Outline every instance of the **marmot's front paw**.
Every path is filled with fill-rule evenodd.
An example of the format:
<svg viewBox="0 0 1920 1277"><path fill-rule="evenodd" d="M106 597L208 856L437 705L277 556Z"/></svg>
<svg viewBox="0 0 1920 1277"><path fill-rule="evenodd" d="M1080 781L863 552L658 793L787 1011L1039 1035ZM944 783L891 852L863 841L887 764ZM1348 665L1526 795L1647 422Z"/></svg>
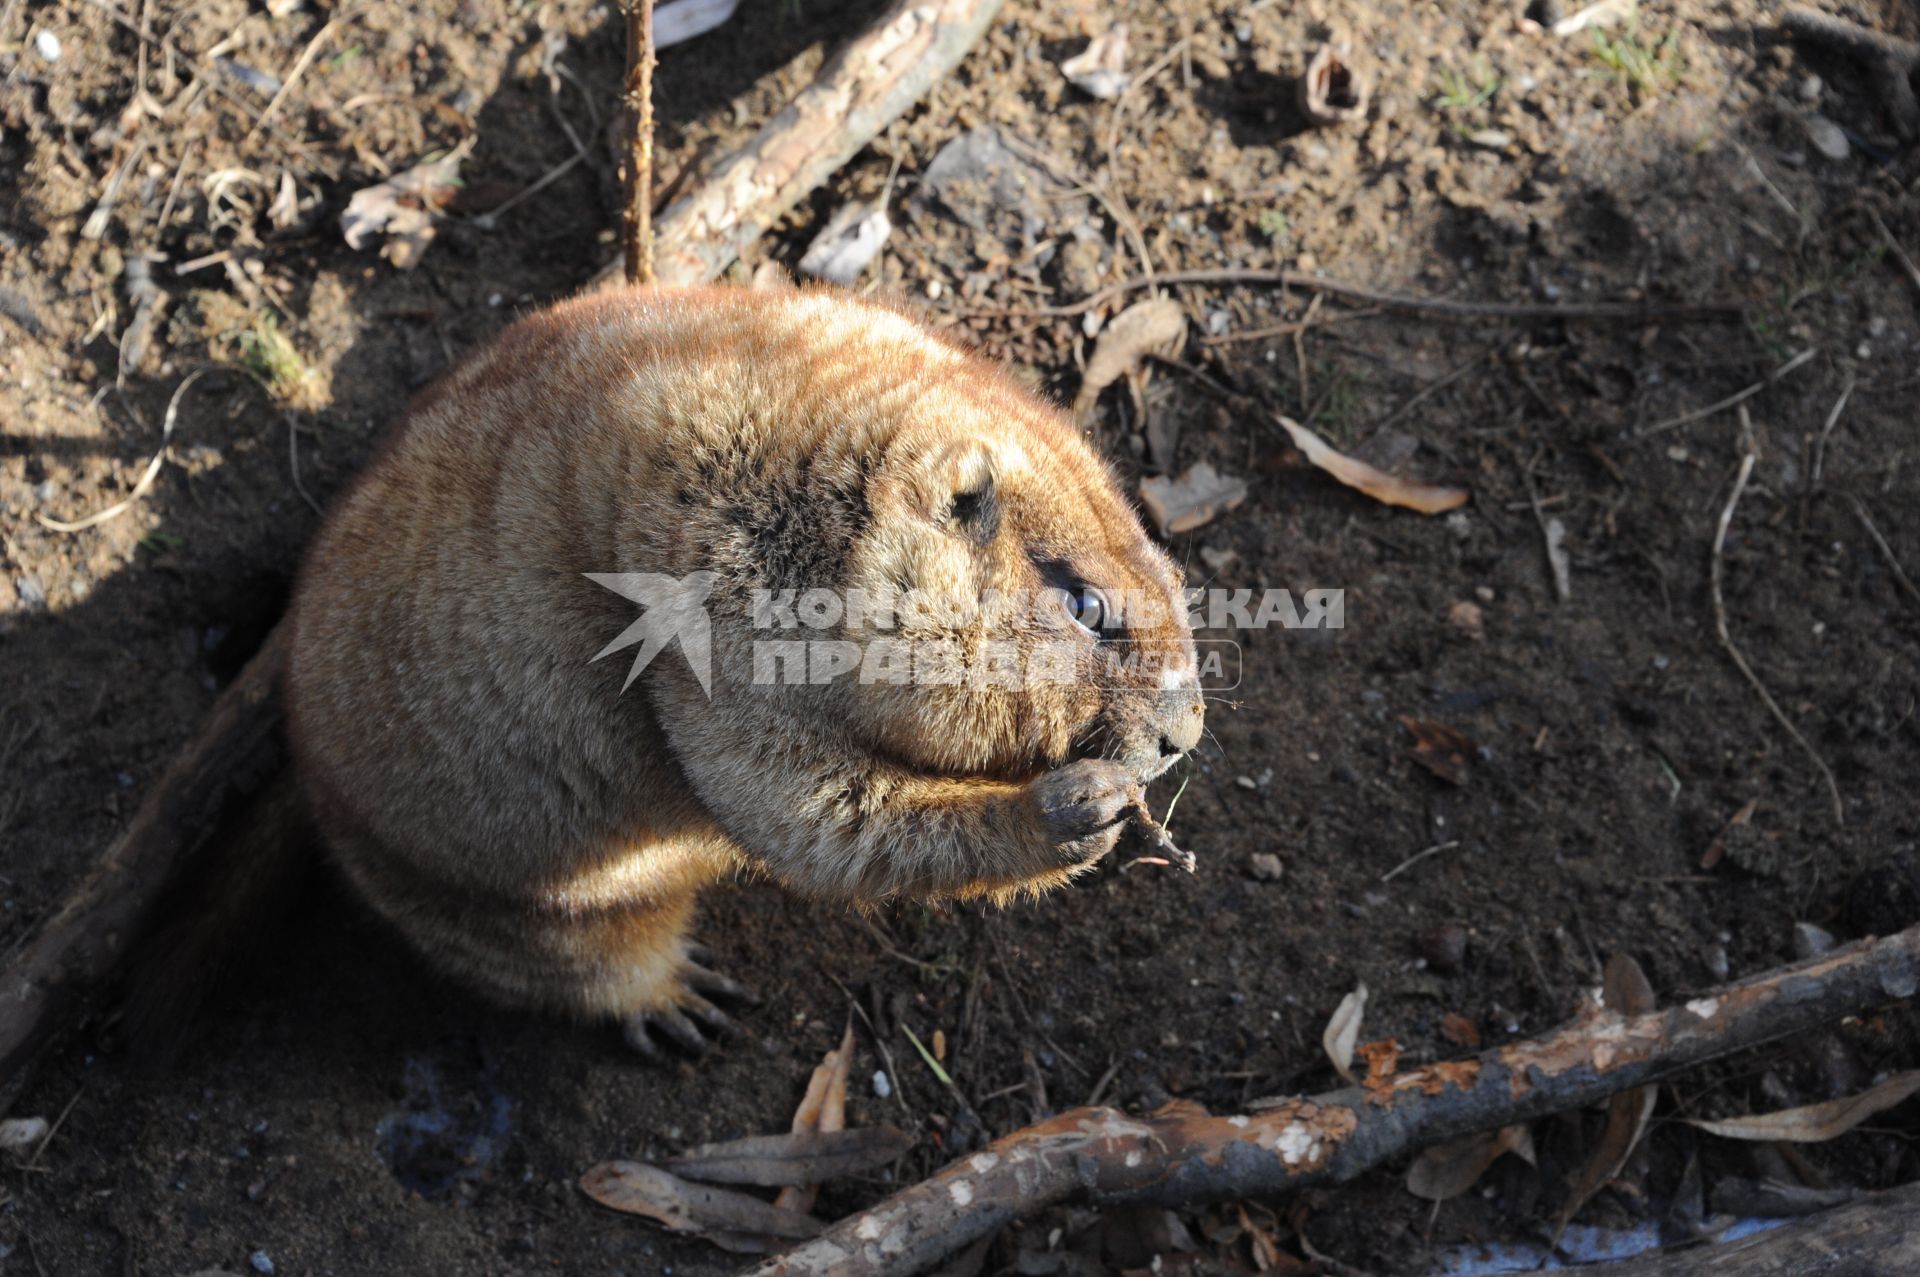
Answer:
<svg viewBox="0 0 1920 1277"><path fill-rule="evenodd" d="M701 964L711 959L704 947L690 944L681 974L681 986L675 1004L630 1015L622 1025L623 1035L628 1045L645 1059L658 1063L662 1057L661 1040L690 1055L701 1055L710 1042L737 1032L735 1024L709 998L740 1004L757 1005L760 999L749 989Z"/></svg>
<svg viewBox="0 0 1920 1277"><path fill-rule="evenodd" d="M1126 814L1138 796L1140 781L1133 771L1117 762L1103 759L1082 759L1054 770L1035 780L1029 788L1051 843L1067 864L1094 860L1111 850L1123 831Z"/></svg>

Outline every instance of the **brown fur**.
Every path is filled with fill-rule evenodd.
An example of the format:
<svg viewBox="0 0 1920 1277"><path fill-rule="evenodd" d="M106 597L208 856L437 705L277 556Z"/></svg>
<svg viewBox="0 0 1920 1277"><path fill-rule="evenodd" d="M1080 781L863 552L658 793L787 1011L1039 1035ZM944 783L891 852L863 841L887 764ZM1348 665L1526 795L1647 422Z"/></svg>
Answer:
<svg viewBox="0 0 1920 1277"><path fill-rule="evenodd" d="M434 960L510 1001L625 1019L680 1002L685 930L699 887L752 866L805 893L849 900L1013 895L1063 883L1114 845L1122 795L1198 741L1201 699L1192 684L1093 679L1022 690L974 686L752 685L754 639L868 637L861 631L770 633L749 627L752 591L766 589L1041 590L1050 571L1169 602L1124 636L1149 648L1191 655L1177 570L1147 538L1104 466L1061 417L988 366L889 312L827 293L705 290L584 297L527 319L427 391L315 540L298 586L288 693L295 766L315 825L359 891ZM632 650L589 662L639 611L582 574L712 571L712 698L671 646L622 694ZM993 630L904 621L895 637L948 638L970 653L990 637L1028 648L1061 632L1024 616Z"/></svg>

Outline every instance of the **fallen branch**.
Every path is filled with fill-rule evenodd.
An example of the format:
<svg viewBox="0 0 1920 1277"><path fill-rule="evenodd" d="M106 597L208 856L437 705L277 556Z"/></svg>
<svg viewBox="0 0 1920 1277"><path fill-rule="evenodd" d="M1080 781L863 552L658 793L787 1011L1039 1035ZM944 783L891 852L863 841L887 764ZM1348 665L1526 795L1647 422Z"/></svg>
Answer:
<svg viewBox="0 0 1920 1277"><path fill-rule="evenodd" d="M773 223L842 166L956 66L998 12L1004 0L896 0L871 27L831 58L816 78L739 149L717 163L699 189L670 205L655 223L655 278L664 285L686 285L715 279ZM594 286L607 286L621 279L616 266L595 277Z"/></svg>
<svg viewBox="0 0 1920 1277"><path fill-rule="evenodd" d="M212 831L235 799L261 787L281 766L279 685L286 643L282 625L219 698L205 722L146 797L134 819L62 907L6 969L0 983L0 1112L24 1077L24 1068L69 1005L113 971L180 862Z"/></svg>
<svg viewBox="0 0 1920 1277"><path fill-rule="evenodd" d="M1896 1274L1920 1272L1920 1185L1908 1185L1814 1214L1804 1219L1729 1243L1695 1246L1579 1269L1593 1277L1840 1277L1844 1274Z"/></svg>
<svg viewBox="0 0 1920 1277"><path fill-rule="evenodd" d="M1464 1060L1427 1066L1316 1097L1289 1099L1258 1113L1217 1118L1189 1104L1174 1104L1141 1118L1110 1108L1079 1108L1011 1134L784 1254L744 1271L741 1277L901 1277L921 1270L1018 1217L1078 1196L1098 1203L1180 1205L1264 1196L1350 1180L1385 1162L1442 1142L1584 1106L1705 1062L1913 995L1920 986L1920 925L1886 939L1865 941L1736 983L1668 1010L1633 1016L1595 1009L1553 1033Z"/></svg>

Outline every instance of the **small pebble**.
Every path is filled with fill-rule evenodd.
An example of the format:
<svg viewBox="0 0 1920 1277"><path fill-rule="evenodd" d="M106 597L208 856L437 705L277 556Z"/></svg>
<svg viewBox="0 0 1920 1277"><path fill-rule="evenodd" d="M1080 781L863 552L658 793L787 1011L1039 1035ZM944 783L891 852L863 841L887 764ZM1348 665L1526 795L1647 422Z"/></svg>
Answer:
<svg viewBox="0 0 1920 1277"><path fill-rule="evenodd" d="M1831 951L1837 944L1836 938L1829 932L1814 924L1802 922L1795 924L1793 941L1796 957L1803 959L1819 956Z"/></svg>
<svg viewBox="0 0 1920 1277"><path fill-rule="evenodd" d="M1448 610L1448 620L1451 625L1465 634L1469 639L1478 640L1484 637L1484 615L1482 610L1476 603L1465 601L1457 601Z"/></svg>
<svg viewBox="0 0 1920 1277"><path fill-rule="evenodd" d="M1251 776L1241 775L1235 778L1235 784L1244 789L1253 790L1257 788L1256 783Z"/></svg>
<svg viewBox="0 0 1920 1277"><path fill-rule="evenodd" d="M1801 100L1809 103L1817 101L1823 92L1824 86L1822 79L1817 74L1807 74L1797 87L1797 93Z"/></svg>
<svg viewBox="0 0 1920 1277"><path fill-rule="evenodd" d="M884 1070L879 1070L874 1073L872 1085L875 1096L883 1100L890 1097L892 1093L892 1083Z"/></svg>
<svg viewBox="0 0 1920 1277"><path fill-rule="evenodd" d="M249 1264L256 1271L263 1274L271 1274L276 1270L273 1261L264 1250L257 1250L250 1255Z"/></svg>
<svg viewBox="0 0 1920 1277"><path fill-rule="evenodd" d="M36 35L34 43L36 51L42 59L50 63L59 62L63 51L61 41L50 31L42 30Z"/></svg>
<svg viewBox="0 0 1920 1277"><path fill-rule="evenodd" d="M1249 874L1254 880L1265 882L1277 882L1281 880L1284 871L1281 859L1275 854L1262 852L1251 855L1249 859Z"/></svg>
<svg viewBox="0 0 1920 1277"><path fill-rule="evenodd" d="M46 597L42 586L37 577L31 574L26 574L17 578L15 584L16 591L21 604L26 607L35 607L44 604Z"/></svg>
<svg viewBox="0 0 1920 1277"><path fill-rule="evenodd" d="M1837 124L1817 114L1808 115L1804 123L1810 141L1816 150L1828 159L1837 161L1846 159L1850 152L1850 143L1845 133Z"/></svg>
<svg viewBox="0 0 1920 1277"><path fill-rule="evenodd" d="M1725 948L1719 945L1711 945L1705 950L1704 959L1709 972L1716 981L1724 981L1730 977L1730 963Z"/></svg>

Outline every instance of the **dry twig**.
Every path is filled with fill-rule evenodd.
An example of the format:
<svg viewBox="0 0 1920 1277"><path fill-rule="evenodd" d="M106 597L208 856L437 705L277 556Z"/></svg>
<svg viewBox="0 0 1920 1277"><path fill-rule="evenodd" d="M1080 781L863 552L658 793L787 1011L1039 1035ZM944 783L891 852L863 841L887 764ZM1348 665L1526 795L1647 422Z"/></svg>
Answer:
<svg viewBox="0 0 1920 1277"><path fill-rule="evenodd" d="M1445 1141L1590 1104L1717 1058L1913 995L1920 986L1920 926L1885 939L1862 942L1713 991L1674 1008L1635 1015L1594 1008L1558 1031L1463 1060L1425 1066L1317 1097L1288 1099L1258 1114L1220 1117L1180 1101L1140 1118L1109 1108L1079 1108L1011 1134L786 1253L746 1270L741 1277L899 1277L921 1271L1012 1220L1077 1196L1108 1204L1182 1205L1266 1195L1350 1180L1383 1162Z"/></svg>
<svg viewBox="0 0 1920 1277"><path fill-rule="evenodd" d="M1396 294L1293 270L1245 268L1226 268L1163 272L1154 277L1129 279L1097 290L1078 301L1065 306L974 312L983 315L1029 315L1059 317L1076 316L1126 292L1154 286L1240 284L1274 286L1341 297L1385 309L1483 320L1585 319L1590 320L1661 321L1738 318L1745 310L1737 303L1509 303L1470 301Z"/></svg>
<svg viewBox="0 0 1920 1277"><path fill-rule="evenodd" d="M1775 719L1809 758L1821 776L1829 793L1836 824L1844 827L1844 806L1832 771L1781 708L1731 638L1723 595L1724 543L1735 508L1746 486L1758 455L1751 445L1751 423L1743 406L1741 412L1743 449L1740 465L1728 500L1719 517L1713 542L1710 575L1711 599L1717 636L1733 661Z"/></svg>
<svg viewBox="0 0 1920 1277"><path fill-rule="evenodd" d="M654 0L627 0L627 68L624 99L634 121L628 164L628 194L623 231L625 278L629 285L650 285L655 281L651 219L654 122L652 100L652 76L656 61L653 34Z"/></svg>

